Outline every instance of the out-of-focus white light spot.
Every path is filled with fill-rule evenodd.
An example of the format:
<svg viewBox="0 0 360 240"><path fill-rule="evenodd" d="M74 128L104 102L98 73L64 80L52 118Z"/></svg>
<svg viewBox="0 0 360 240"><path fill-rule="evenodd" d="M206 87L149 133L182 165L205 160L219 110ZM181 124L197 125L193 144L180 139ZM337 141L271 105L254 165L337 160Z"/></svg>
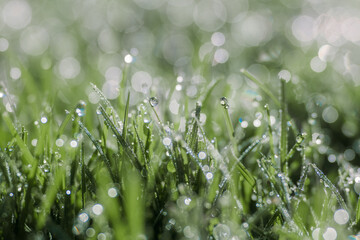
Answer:
<svg viewBox="0 0 360 240"><path fill-rule="evenodd" d="M352 149L346 149L344 152L344 156L347 161L351 161L354 160L355 156L355 151Z"/></svg>
<svg viewBox="0 0 360 240"><path fill-rule="evenodd" d="M37 139L32 139L31 144L31 145L35 147L37 144Z"/></svg>
<svg viewBox="0 0 360 240"><path fill-rule="evenodd" d="M336 155L332 154L331 154L328 156L328 160L330 163L334 163L336 160Z"/></svg>
<svg viewBox="0 0 360 240"><path fill-rule="evenodd" d="M108 191L108 196L112 198L114 198L118 195L117 190L116 188L109 188Z"/></svg>
<svg viewBox="0 0 360 240"><path fill-rule="evenodd" d="M90 94L89 92L88 98L90 103L95 104L96 104L100 101L100 97L97 93L93 92L91 92Z"/></svg>
<svg viewBox="0 0 360 240"><path fill-rule="evenodd" d="M326 68L327 65L326 62L322 61L317 55L316 57L312 58L310 62L310 66L313 71L318 73L323 72Z"/></svg>
<svg viewBox="0 0 360 240"><path fill-rule="evenodd" d="M103 211L103 206L100 204L95 204L92 208L93 213L96 215L101 215Z"/></svg>
<svg viewBox="0 0 360 240"><path fill-rule="evenodd" d="M25 1L17 0L13 0L7 2L2 11L3 20L5 24L14 29L21 29L26 27L31 21L32 16L32 12L31 8L27 2Z"/></svg>
<svg viewBox="0 0 360 240"><path fill-rule="evenodd" d="M201 124L205 123L205 122L207 118L206 114L204 113L200 113L200 116L199 121Z"/></svg>
<svg viewBox="0 0 360 240"><path fill-rule="evenodd" d="M86 233L86 236L90 238L94 237L96 232L95 229L91 228L88 228L85 233Z"/></svg>
<svg viewBox="0 0 360 240"><path fill-rule="evenodd" d="M334 218L335 222L341 225L342 225L346 224L349 220L349 215L347 211L343 209L338 209L334 214Z"/></svg>
<svg viewBox="0 0 360 240"><path fill-rule="evenodd" d="M21 70L19 68L15 67L14 67L10 69L10 77L15 80L19 79L21 76Z"/></svg>
<svg viewBox="0 0 360 240"><path fill-rule="evenodd" d="M215 52L214 56L214 60L219 63L223 63L227 62L227 61L229 58L229 54L227 50L220 48L222 49L217 49Z"/></svg>
<svg viewBox="0 0 360 240"><path fill-rule="evenodd" d="M207 42L203 44L200 48L198 54L201 61L203 61L208 54L212 53L212 51L214 47L211 43Z"/></svg>
<svg viewBox="0 0 360 240"><path fill-rule="evenodd" d="M331 227L328 227L325 231L323 235L324 240L335 240L337 237L337 233L335 229Z"/></svg>
<svg viewBox="0 0 360 240"><path fill-rule="evenodd" d="M177 91L181 91L182 89L182 85L178 84L177 84L175 88Z"/></svg>
<svg viewBox="0 0 360 240"><path fill-rule="evenodd" d="M284 81L289 82L291 78L291 73L287 70L281 70L278 74L278 78L281 79L286 80Z"/></svg>
<svg viewBox="0 0 360 240"><path fill-rule="evenodd" d="M355 177L355 183L360 183L360 176L356 176L358 177Z"/></svg>
<svg viewBox="0 0 360 240"><path fill-rule="evenodd" d="M211 37L211 41L213 45L219 47L223 45L224 45L225 41L225 35L223 33L219 32L214 32L216 33L213 33Z"/></svg>
<svg viewBox="0 0 360 240"><path fill-rule="evenodd" d="M312 235L312 236L314 240L319 240L320 230L320 228L317 228L313 230Z"/></svg>
<svg viewBox="0 0 360 240"><path fill-rule="evenodd" d="M178 83L182 83L184 79L182 76L178 76L176 80L177 80Z"/></svg>
<svg viewBox="0 0 360 240"><path fill-rule="evenodd" d="M199 159L204 160L206 157L207 156L205 152L201 151L201 153L200 151L198 155Z"/></svg>
<svg viewBox="0 0 360 240"><path fill-rule="evenodd" d="M178 114L180 105L174 98L173 101L172 99L169 105L169 109L171 112L172 113L176 115Z"/></svg>
<svg viewBox="0 0 360 240"><path fill-rule="evenodd" d="M194 85L189 86L186 90L186 95L190 97L195 97L197 93L197 87Z"/></svg>
<svg viewBox="0 0 360 240"><path fill-rule="evenodd" d="M76 148L78 146L78 142L76 140L72 140L70 143L70 145L72 148Z"/></svg>
<svg viewBox="0 0 360 240"><path fill-rule="evenodd" d="M187 35L181 34L173 34L169 36L164 40L164 44L162 46L162 53L164 57L167 62L174 65L177 64L178 60L184 59L192 57L193 53L193 44L191 40L189 39Z"/></svg>
<svg viewBox="0 0 360 240"><path fill-rule="evenodd" d="M4 38L0 38L0 52L4 52L8 49L9 45L9 44L8 40Z"/></svg>
<svg viewBox="0 0 360 240"><path fill-rule="evenodd" d="M330 45L326 44L322 46L321 46L318 52L318 56L320 60L324 62L328 62L332 61L335 57L337 50L336 48Z"/></svg>
<svg viewBox="0 0 360 240"><path fill-rule="evenodd" d="M201 29L208 32L215 31L224 25L225 22L227 17L226 10L222 2L221 1L209 0L201 0L195 7L193 14L194 21L197 26Z"/></svg>
<svg viewBox="0 0 360 240"><path fill-rule="evenodd" d="M78 217L80 221L85 223L86 222L89 220L89 217L87 213L81 213L81 215L80 213Z"/></svg>
<svg viewBox="0 0 360 240"><path fill-rule="evenodd" d="M276 118L274 116L270 116L270 124L271 126L275 124L276 122Z"/></svg>
<svg viewBox="0 0 360 240"><path fill-rule="evenodd" d="M159 8L164 2L164 0L150 0L152 1L146 0L134 0L135 3L140 7L144 9L151 10L153 10Z"/></svg>
<svg viewBox="0 0 360 240"><path fill-rule="evenodd" d="M206 172L206 178L207 180L211 180L213 177L213 173L212 172L208 172L207 174Z"/></svg>
<svg viewBox="0 0 360 240"><path fill-rule="evenodd" d="M44 28L36 26L31 26L23 31L20 38L20 45L22 50L26 53L33 56L37 56L42 54L45 52L49 45L50 38L48 32Z"/></svg>
<svg viewBox="0 0 360 240"><path fill-rule="evenodd" d="M44 124L47 123L48 119L46 117L42 117L40 121L42 121L40 122Z"/></svg>
<svg viewBox="0 0 360 240"><path fill-rule="evenodd" d="M129 54L128 54L124 57L124 61L127 63L132 63L133 61L133 57Z"/></svg>
<svg viewBox="0 0 360 240"><path fill-rule="evenodd" d="M186 206L187 205L191 205L190 204L192 200L191 198L185 198L184 202Z"/></svg>
<svg viewBox="0 0 360 240"><path fill-rule="evenodd" d="M329 106L325 108L322 113L322 116L325 122L329 123L333 123L337 120L339 115L337 110L332 106Z"/></svg>
<svg viewBox="0 0 360 240"><path fill-rule="evenodd" d="M97 240L106 240L106 234L103 233L99 233L97 237Z"/></svg>
<svg viewBox="0 0 360 240"><path fill-rule="evenodd" d="M57 139L55 143L56 143L56 146L61 147L64 145L64 140L60 138L58 139Z"/></svg>
<svg viewBox="0 0 360 240"><path fill-rule="evenodd" d="M261 126L261 120L257 119L253 121L254 128L255 126L256 128Z"/></svg>
<svg viewBox="0 0 360 240"><path fill-rule="evenodd" d="M118 51L120 46L116 34L110 29L105 29L101 31L98 38L98 42L100 49L106 53L114 53Z"/></svg>
<svg viewBox="0 0 360 240"><path fill-rule="evenodd" d="M298 41L306 43L307 42L311 42L315 37L314 24L314 20L312 17L303 15L298 17L293 21L292 26L292 32L294 36Z"/></svg>
<svg viewBox="0 0 360 240"><path fill-rule="evenodd" d="M270 40L272 35L272 21L270 17L256 13L249 13L245 18L232 24L232 35L236 41L239 45L252 46L257 46Z"/></svg>
<svg viewBox="0 0 360 240"><path fill-rule="evenodd" d="M193 17L194 1L190 0L184 1L185 0L181 1L172 1L168 1L167 7L166 8L166 12L167 16L171 22L175 25L180 27L184 27L188 26L193 23Z"/></svg>
<svg viewBox="0 0 360 240"><path fill-rule="evenodd" d="M172 142L170 138L166 137L165 137L162 142L164 142L162 143L166 146L170 146L171 142Z"/></svg>
<svg viewBox="0 0 360 240"><path fill-rule="evenodd" d="M79 75L81 69L80 64L75 58L71 57L67 57L67 58L62 59L59 64L58 69L61 76L62 77L66 79L72 79Z"/></svg>
<svg viewBox="0 0 360 240"><path fill-rule="evenodd" d="M107 99L116 99L119 95L119 82L118 82L114 80L110 80L105 82L102 87L102 91L104 95Z"/></svg>
<svg viewBox="0 0 360 240"><path fill-rule="evenodd" d="M149 73L143 71L139 71L134 74L131 79L131 84L134 90L138 92L145 93L147 93L149 90L152 84L152 78Z"/></svg>
<svg viewBox="0 0 360 240"><path fill-rule="evenodd" d="M109 67L106 71L105 74L105 78L107 81L112 80L119 82L121 81L122 75L122 71L119 67L111 66L113 67Z"/></svg>
<svg viewBox="0 0 360 240"><path fill-rule="evenodd" d="M341 31L344 38L352 42L356 42L360 41L360 30L359 32L360 26L360 18L356 17L352 17L350 18L349 18L344 21L343 22L341 26Z"/></svg>
<svg viewBox="0 0 360 240"><path fill-rule="evenodd" d="M241 124L242 129L243 128L247 128L248 126L248 122L246 121L242 121Z"/></svg>

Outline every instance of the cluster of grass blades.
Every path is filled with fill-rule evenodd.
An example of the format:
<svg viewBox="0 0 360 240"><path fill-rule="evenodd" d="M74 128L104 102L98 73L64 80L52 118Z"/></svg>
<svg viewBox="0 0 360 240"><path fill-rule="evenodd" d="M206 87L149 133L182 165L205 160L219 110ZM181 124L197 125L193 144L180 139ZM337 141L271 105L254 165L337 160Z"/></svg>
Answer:
<svg viewBox="0 0 360 240"><path fill-rule="evenodd" d="M313 150L310 143L311 128L304 126L304 132L299 132L286 110L285 88L286 82L281 80L280 102L268 88L246 70L241 70L244 75L259 86L272 102L262 109L268 123L266 130L247 137L241 127L234 127L228 111L229 105L225 96L219 100L219 109L223 109L225 123L223 127L227 129L230 141L225 147L219 149L216 138L209 140L200 117L203 105L197 103L194 111L186 122L185 131L180 131L179 123L168 123L160 120L158 100L154 97L147 99L134 110L129 109L130 94L122 109L116 110L94 84L93 89L99 94L101 101L96 112L98 124L87 124L88 110L84 102L79 102L66 116L61 125L56 128L52 115L42 118L35 133L28 133L7 111L1 115L13 138L0 151L1 182L0 217L1 221L0 234L4 239L218 239L344 239L359 230L360 213L355 195L338 189L318 167L313 160ZM279 121L272 124L269 105L279 110ZM123 121L119 116L118 112L123 113Z"/></svg>

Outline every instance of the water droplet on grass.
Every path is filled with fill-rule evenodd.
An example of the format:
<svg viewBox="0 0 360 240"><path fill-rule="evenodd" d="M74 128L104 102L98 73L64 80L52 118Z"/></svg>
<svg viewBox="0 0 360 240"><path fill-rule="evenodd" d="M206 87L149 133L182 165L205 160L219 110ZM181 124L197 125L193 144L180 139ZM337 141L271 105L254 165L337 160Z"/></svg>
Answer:
<svg viewBox="0 0 360 240"><path fill-rule="evenodd" d="M349 220L349 215L347 211L343 209L338 209L334 214L334 218L335 222L341 225L342 225L346 224Z"/></svg>
<svg viewBox="0 0 360 240"><path fill-rule="evenodd" d="M48 119L46 117L42 117L40 121L42 121L40 122L44 124L47 123Z"/></svg>
<svg viewBox="0 0 360 240"><path fill-rule="evenodd" d="M205 152L201 151L201 153L200 151L198 155L199 159L204 160L206 157L207 156Z"/></svg>
<svg viewBox="0 0 360 240"><path fill-rule="evenodd" d="M220 104L226 109L230 108L229 107L228 100L226 97L221 97L220 100Z"/></svg>
<svg viewBox="0 0 360 240"><path fill-rule="evenodd" d="M156 107L157 106L159 102L157 98L155 97L151 97L149 100L149 102L152 107Z"/></svg>
<svg viewBox="0 0 360 240"><path fill-rule="evenodd" d="M85 107L86 109L86 103L84 101L80 101L76 107L75 111L78 116L81 116L79 117L85 116L86 111Z"/></svg>
<svg viewBox="0 0 360 240"><path fill-rule="evenodd" d="M170 138L166 137L165 137L162 142L164 142L162 143L166 146L169 146L171 143L172 142Z"/></svg>
<svg viewBox="0 0 360 240"><path fill-rule="evenodd" d="M66 190L66 195L70 195L71 193L71 191L70 190Z"/></svg>
<svg viewBox="0 0 360 240"><path fill-rule="evenodd" d="M84 223L88 221L89 219L89 215L86 213L80 213L78 217L80 221Z"/></svg>
<svg viewBox="0 0 360 240"><path fill-rule="evenodd" d="M72 148L76 148L78 146L78 142L76 140L72 140L70 143L70 145Z"/></svg>
<svg viewBox="0 0 360 240"><path fill-rule="evenodd" d="M118 189L111 187L113 188L109 188L108 191L108 196L112 198L114 198L118 195L117 190Z"/></svg>
<svg viewBox="0 0 360 240"><path fill-rule="evenodd" d="M207 174L206 172L206 178L207 180L211 180L213 177L213 173L212 172L208 172Z"/></svg>
<svg viewBox="0 0 360 240"><path fill-rule="evenodd" d="M230 229L227 225L223 224L217 224L215 228L213 230L213 235L216 240L222 240L229 239L230 237Z"/></svg>
<svg viewBox="0 0 360 240"><path fill-rule="evenodd" d="M124 57L124 61L127 63L132 63L133 61L133 56L132 56L129 54L128 54Z"/></svg>
<svg viewBox="0 0 360 240"><path fill-rule="evenodd" d="M101 215L103 211L103 206L100 204L95 204L92 208L93 213L96 215Z"/></svg>

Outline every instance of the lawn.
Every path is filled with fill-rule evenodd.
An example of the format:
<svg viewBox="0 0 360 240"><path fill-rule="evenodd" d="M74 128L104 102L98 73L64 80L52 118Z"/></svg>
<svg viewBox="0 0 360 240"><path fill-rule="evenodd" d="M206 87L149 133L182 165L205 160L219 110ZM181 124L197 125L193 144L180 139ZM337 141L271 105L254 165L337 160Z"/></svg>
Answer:
<svg viewBox="0 0 360 240"><path fill-rule="evenodd" d="M0 239L200 239L229 240L252 239L360 239L360 170L358 162L360 158L360 7L357 0L336 1L332 0L255 1L243 0L143 0L95 1L68 0L52 1L0 0Z"/></svg>

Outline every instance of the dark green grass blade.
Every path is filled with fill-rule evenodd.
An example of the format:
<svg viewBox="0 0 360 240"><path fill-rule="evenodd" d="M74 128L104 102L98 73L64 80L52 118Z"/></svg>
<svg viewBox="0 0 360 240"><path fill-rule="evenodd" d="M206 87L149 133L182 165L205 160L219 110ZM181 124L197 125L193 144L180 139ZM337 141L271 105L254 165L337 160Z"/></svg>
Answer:
<svg viewBox="0 0 360 240"><path fill-rule="evenodd" d="M124 120L123 128L123 132L122 134L124 139L126 139L127 130L128 118L129 103L130 99L130 92L128 92L127 99L125 107Z"/></svg>
<svg viewBox="0 0 360 240"><path fill-rule="evenodd" d="M349 211L346 204L344 200L340 194L338 190L335 186L326 176L315 164L310 164L315 171L319 178L323 180L323 183L327 185L333 194L335 195L340 206L342 208L348 211L349 213Z"/></svg>
<svg viewBox="0 0 360 240"><path fill-rule="evenodd" d="M133 166L141 172L142 168L142 167L137 157L130 147L130 146L126 141L110 119L105 110L101 105L100 107L100 111L102 115L104 118L105 122L109 127L115 135L115 136L117 140L123 148L126 154L129 158Z"/></svg>
<svg viewBox="0 0 360 240"><path fill-rule="evenodd" d="M265 94L269 96L278 107L280 107L281 106L279 101L278 100L266 86L259 80L253 75L251 73L244 69L241 69L240 72L246 76L249 79L255 83L262 89Z"/></svg>
<svg viewBox="0 0 360 240"><path fill-rule="evenodd" d="M89 138L92 142L96 148L98 152L99 153L101 158L104 162L107 168L112 180L115 182L117 182L116 178L115 177L112 172L111 162L110 161L106 156L103 151L99 143L98 142L92 135L88 130L83 124L80 120L79 123L78 121L79 125L81 128Z"/></svg>
<svg viewBox="0 0 360 240"><path fill-rule="evenodd" d="M286 158L287 152L287 126L286 109L285 100L286 102L285 95L285 80L280 79L281 85L281 103L280 116L281 120L280 143L280 154L281 168L282 170L285 174L287 177L288 167L288 163Z"/></svg>

